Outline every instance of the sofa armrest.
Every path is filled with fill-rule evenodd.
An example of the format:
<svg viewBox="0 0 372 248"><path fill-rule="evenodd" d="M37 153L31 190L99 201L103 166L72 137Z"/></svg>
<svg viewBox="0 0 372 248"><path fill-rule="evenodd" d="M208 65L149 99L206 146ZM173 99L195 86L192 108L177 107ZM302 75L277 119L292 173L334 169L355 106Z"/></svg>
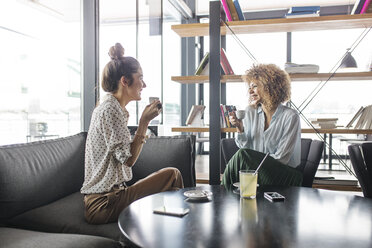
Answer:
<svg viewBox="0 0 372 248"><path fill-rule="evenodd" d="M185 187L193 187L196 185L195 172L195 135L181 135L179 136L161 136L148 139L146 143L145 143L138 159L133 167L133 178L127 185L132 185L137 181L160 169L167 167L175 167L181 172Z"/></svg>

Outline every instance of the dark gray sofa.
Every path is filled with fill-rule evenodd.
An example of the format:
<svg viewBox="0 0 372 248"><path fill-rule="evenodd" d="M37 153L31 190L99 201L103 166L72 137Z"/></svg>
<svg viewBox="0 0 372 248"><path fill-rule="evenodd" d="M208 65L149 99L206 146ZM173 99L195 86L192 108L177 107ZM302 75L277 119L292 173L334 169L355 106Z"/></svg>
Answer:
<svg viewBox="0 0 372 248"><path fill-rule="evenodd" d="M26 242L28 247L119 247L123 245L122 235L116 223L100 225L93 225L86 223L84 218L83 197L79 192L84 178L84 157L86 133L81 133L69 137L52 140L5 146L0 147L0 247L23 247ZM133 184L134 182L163 167L172 166L180 169L186 187L195 186L195 137L191 136L151 137L144 146L141 154L133 168L134 177L129 184Z"/></svg>

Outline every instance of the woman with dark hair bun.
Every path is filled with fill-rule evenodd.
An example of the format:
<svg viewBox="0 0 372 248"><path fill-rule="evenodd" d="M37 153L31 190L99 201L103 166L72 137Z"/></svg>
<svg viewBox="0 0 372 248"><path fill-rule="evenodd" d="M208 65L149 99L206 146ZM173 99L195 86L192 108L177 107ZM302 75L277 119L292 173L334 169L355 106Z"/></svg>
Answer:
<svg viewBox="0 0 372 248"><path fill-rule="evenodd" d="M94 224L100 224L112 222L116 222L121 211L132 202L145 196L159 192L183 188L183 182L181 174L176 168L164 168L154 173L130 186L125 184L132 179L132 167L136 161L146 140L145 134L150 121L161 113L161 102L157 100L146 106L141 116L137 130L133 140L127 127L129 114L125 107L129 102L141 100L142 89L146 87L143 77L142 69L139 63L134 57L124 57L124 49L121 44L117 43L108 50L111 61L107 63L103 71L102 80L102 89L108 93L102 103L96 107L93 112L86 143L85 162L85 178L80 192L84 194L85 214L87 222Z"/></svg>
<svg viewBox="0 0 372 248"><path fill-rule="evenodd" d="M239 170L255 170L267 152L270 155L265 161L258 174L258 183L261 185L285 185L300 186L302 182L302 172L303 168L300 167L301 145L301 132L300 121L298 112L282 104L290 100L291 93L290 78L288 74L277 66L273 64L257 64L248 69L242 79L248 84L249 101L249 105L245 110L245 117L239 120L234 113L230 114L229 118L231 122L237 129L236 144L240 149L231 159L227 165L222 180L222 185L228 185L239 181Z"/></svg>

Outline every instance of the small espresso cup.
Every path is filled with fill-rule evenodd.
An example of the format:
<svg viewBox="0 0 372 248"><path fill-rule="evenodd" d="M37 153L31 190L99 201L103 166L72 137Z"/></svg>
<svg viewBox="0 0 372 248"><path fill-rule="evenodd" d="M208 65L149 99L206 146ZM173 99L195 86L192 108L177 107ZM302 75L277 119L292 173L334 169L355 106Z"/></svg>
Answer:
<svg viewBox="0 0 372 248"><path fill-rule="evenodd" d="M245 110L237 110L235 114L236 114L237 119L241 120L244 119L245 115Z"/></svg>
<svg viewBox="0 0 372 248"><path fill-rule="evenodd" d="M250 198L252 199L256 197L257 187L257 183L258 173L254 173L256 172L253 170L240 170L239 172L240 186L240 197L245 198Z"/></svg>

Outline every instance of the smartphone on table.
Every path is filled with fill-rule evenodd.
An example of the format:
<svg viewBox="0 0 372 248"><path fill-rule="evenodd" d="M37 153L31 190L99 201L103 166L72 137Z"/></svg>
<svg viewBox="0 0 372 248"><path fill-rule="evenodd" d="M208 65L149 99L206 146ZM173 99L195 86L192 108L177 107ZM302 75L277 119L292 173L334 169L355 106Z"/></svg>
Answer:
<svg viewBox="0 0 372 248"><path fill-rule="evenodd" d="M174 216L182 217L190 212L188 208L181 208L169 207L163 206L161 207L156 208L152 211L156 214L160 214Z"/></svg>

